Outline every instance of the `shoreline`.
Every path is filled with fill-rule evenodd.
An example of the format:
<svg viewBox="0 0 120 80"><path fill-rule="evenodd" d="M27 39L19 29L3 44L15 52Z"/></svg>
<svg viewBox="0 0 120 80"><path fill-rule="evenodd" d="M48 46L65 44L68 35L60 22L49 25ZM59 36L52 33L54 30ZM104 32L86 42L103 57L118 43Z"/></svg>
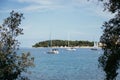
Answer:
<svg viewBox="0 0 120 80"><path fill-rule="evenodd" d="M92 46L79 46L81 47L76 46L78 47L72 47L77 49L78 48L95 48ZM51 48L49 47L31 47L34 48ZM54 48L71 48L69 47L51 47ZM97 47L100 48L102 47Z"/></svg>

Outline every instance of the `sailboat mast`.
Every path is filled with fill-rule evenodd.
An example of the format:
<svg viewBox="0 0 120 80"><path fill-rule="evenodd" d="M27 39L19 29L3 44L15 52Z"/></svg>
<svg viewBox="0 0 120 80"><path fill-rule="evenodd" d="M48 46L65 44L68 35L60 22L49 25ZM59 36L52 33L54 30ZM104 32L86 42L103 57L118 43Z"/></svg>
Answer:
<svg viewBox="0 0 120 80"><path fill-rule="evenodd" d="M50 35L50 47L52 47L52 43L51 32Z"/></svg>
<svg viewBox="0 0 120 80"><path fill-rule="evenodd" d="M69 32L68 35L68 48L69 46L69 40L70 36L69 38Z"/></svg>

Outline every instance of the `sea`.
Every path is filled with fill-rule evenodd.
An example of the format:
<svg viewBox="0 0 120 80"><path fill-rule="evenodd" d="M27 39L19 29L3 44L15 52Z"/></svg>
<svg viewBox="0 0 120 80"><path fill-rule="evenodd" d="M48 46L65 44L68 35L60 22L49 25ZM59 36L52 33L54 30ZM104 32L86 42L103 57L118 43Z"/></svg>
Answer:
<svg viewBox="0 0 120 80"><path fill-rule="evenodd" d="M95 51L90 49L91 48L77 48L76 51L69 51L64 48L58 48L59 50L59 54L48 54L49 48L22 48L18 51L22 53L30 52L32 57L36 58L35 59L34 63L35 65L35 67L29 68L28 69L29 72L27 76L28 76L30 80L104 80L105 74L102 70L98 65L98 60L99 56L104 52L100 49ZM118 76L117 80L120 80L120 76Z"/></svg>

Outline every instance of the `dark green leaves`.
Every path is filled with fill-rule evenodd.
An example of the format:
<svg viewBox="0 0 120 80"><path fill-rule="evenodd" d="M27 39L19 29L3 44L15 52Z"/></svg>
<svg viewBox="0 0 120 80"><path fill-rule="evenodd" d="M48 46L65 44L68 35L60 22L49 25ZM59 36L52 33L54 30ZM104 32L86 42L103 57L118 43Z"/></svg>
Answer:
<svg viewBox="0 0 120 80"><path fill-rule="evenodd" d="M17 53L17 51L19 47L19 43L17 39L16 39L18 36L23 34L22 30L23 32L23 29L21 28L19 28L19 26L21 23L22 19L24 19L23 14L21 13L16 12L12 11L10 14L10 16L4 20L4 24L3 22L2 26L0 26L0 80L17 80L15 79L23 80L27 80L28 78L20 74L23 72L26 72L28 67L30 67L34 65L34 63L33 65L34 59L30 57L30 53L25 54L25 53L20 56Z"/></svg>
<svg viewBox="0 0 120 80"><path fill-rule="evenodd" d="M120 63L119 65L120 61L120 0L101 0L99 1L103 1L105 8L106 9L111 12L114 13L116 13L115 17L111 19L107 22L104 23L103 28L103 34L100 39L101 43L102 43L106 46L103 46L102 48L104 52L99 58L99 63L103 70L106 74L106 76L105 80L116 80L116 78L118 74L117 70L118 70L120 66L119 67Z"/></svg>

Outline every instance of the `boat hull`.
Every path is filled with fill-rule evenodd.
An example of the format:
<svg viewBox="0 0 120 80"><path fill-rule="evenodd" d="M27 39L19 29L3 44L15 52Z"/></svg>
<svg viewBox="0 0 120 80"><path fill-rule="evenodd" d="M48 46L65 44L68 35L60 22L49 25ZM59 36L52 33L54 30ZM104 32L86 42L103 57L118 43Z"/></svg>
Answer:
<svg viewBox="0 0 120 80"><path fill-rule="evenodd" d="M60 52L56 49L51 49L53 50L46 52L49 54L58 54Z"/></svg>

